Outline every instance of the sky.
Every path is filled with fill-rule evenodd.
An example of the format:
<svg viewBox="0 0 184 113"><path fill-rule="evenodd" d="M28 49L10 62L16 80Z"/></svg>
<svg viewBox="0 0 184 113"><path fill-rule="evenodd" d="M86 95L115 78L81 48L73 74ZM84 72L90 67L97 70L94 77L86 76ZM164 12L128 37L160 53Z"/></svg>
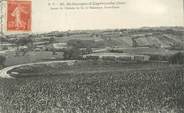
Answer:
<svg viewBox="0 0 184 113"><path fill-rule="evenodd" d="M58 0L32 0L32 32L41 32L58 31L75 30L98 29L108 29L131 28L143 27L166 26L183 26L184 24L183 19L183 12L182 8L183 0L60 0L58 1L70 2L90 2L94 1L98 2L103 1L103 2L114 1L125 2L127 3L123 5L118 9L110 9L96 10L92 9L86 10L50 10L50 6L49 8L48 3L50 1L56 1Z"/></svg>

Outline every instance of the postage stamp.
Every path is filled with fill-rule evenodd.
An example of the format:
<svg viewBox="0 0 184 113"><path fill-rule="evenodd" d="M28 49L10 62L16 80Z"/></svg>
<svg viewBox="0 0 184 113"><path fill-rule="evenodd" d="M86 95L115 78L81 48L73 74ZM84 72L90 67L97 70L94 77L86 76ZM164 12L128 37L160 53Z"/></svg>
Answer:
<svg viewBox="0 0 184 113"><path fill-rule="evenodd" d="M8 0L7 7L7 31L31 31L31 1L16 1L16 0L14 1Z"/></svg>

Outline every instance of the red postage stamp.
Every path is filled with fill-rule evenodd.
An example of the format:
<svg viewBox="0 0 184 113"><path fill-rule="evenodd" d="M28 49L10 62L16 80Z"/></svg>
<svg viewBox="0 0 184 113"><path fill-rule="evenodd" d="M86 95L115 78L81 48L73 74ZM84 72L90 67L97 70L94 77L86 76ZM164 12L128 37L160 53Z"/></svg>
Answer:
<svg viewBox="0 0 184 113"><path fill-rule="evenodd" d="M31 1L15 1L17 0L11 1L13 0L8 0L7 9L7 31L31 31Z"/></svg>

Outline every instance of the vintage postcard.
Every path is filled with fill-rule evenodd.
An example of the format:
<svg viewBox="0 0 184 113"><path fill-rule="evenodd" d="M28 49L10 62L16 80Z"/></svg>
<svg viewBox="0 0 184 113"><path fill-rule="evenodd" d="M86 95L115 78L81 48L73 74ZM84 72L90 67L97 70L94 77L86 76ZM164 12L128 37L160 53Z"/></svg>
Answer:
<svg viewBox="0 0 184 113"><path fill-rule="evenodd" d="M1 0L0 3L0 113L184 113L184 0Z"/></svg>

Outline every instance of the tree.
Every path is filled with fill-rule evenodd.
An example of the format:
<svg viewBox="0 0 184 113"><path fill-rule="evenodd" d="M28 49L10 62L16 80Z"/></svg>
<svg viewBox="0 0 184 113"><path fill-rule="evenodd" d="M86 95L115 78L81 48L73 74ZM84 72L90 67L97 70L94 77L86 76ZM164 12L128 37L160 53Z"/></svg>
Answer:
<svg viewBox="0 0 184 113"><path fill-rule="evenodd" d="M55 38L53 37L52 36L49 40L49 43L52 44L55 42Z"/></svg>
<svg viewBox="0 0 184 113"><path fill-rule="evenodd" d="M93 51L91 47L87 47L86 50L86 54L89 54L93 52Z"/></svg>
<svg viewBox="0 0 184 113"><path fill-rule="evenodd" d="M0 67L4 67L5 65L6 57L5 56L1 56L0 54Z"/></svg>
<svg viewBox="0 0 184 113"><path fill-rule="evenodd" d="M52 36L49 40L49 44L53 45L52 46L52 49L51 50L53 55L57 55L56 50L54 47L54 42L56 42L55 38L53 37Z"/></svg>
<svg viewBox="0 0 184 113"><path fill-rule="evenodd" d="M72 47L64 50L64 56L63 54L64 58L64 59L71 60L75 59L79 59L81 55L81 50L80 52L79 48L76 48Z"/></svg>
<svg viewBox="0 0 184 113"><path fill-rule="evenodd" d="M184 53L179 52L173 55L169 58L169 63L174 64L184 64Z"/></svg>
<svg viewBox="0 0 184 113"><path fill-rule="evenodd" d="M16 40L15 43L17 47L16 55L18 56L21 51L23 53L23 57L29 50L32 50L33 46L33 40L29 37L25 37L27 38L21 38ZM21 48L23 49L18 48L21 46L28 46L25 48Z"/></svg>

